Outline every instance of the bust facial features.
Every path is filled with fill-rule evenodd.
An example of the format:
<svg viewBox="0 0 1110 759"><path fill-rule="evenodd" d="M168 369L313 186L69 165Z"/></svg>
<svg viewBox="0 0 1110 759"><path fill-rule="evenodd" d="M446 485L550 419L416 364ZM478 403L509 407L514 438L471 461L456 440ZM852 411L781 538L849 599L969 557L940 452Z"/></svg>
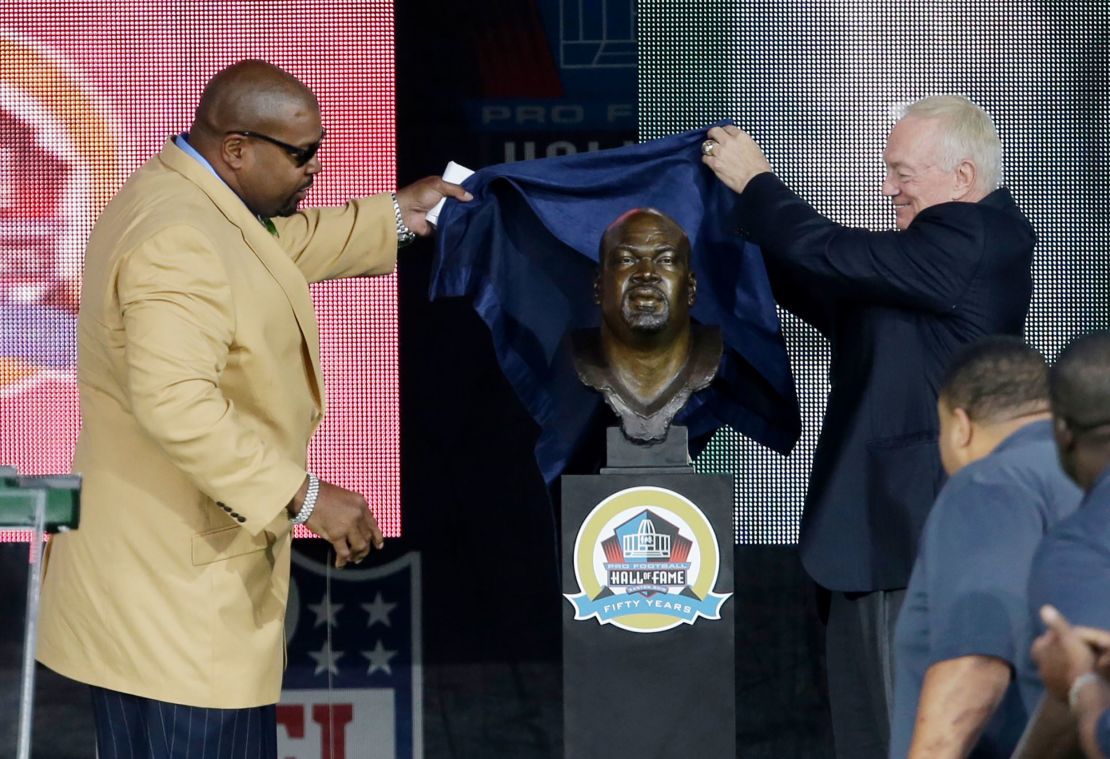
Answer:
<svg viewBox="0 0 1110 759"><path fill-rule="evenodd" d="M606 327L618 338L634 343L684 327L688 322L688 313L695 296L695 282L690 270L690 243L684 232L669 218L652 210L635 210L621 217L607 230L601 246L598 297Z"/></svg>
<svg viewBox="0 0 1110 759"><path fill-rule="evenodd" d="M599 270L594 293L601 310L601 329L582 329L572 333L575 366L581 382L601 392L606 402L618 417L626 439L647 445L665 439L672 420L693 393L709 386L721 360L722 344L719 328L694 325L689 315L696 296L696 283L691 268L691 242L681 227L670 217L655 209L641 208L625 212L604 231L599 248Z"/></svg>

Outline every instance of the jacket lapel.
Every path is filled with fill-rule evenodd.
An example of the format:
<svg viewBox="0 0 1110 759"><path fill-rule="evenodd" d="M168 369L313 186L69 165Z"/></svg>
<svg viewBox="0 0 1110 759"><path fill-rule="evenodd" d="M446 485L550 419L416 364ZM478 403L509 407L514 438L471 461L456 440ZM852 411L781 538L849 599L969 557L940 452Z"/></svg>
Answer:
<svg viewBox="0 0 1110 759"><path fill-rule="evenodd" d="M284 292L299 326L311 365L311 382L318 406L322 412L325 402L325 397L319 352L319 334L311 295L306 281L300 270L281 247L278 241L249 210L238 196L221 180L174 144L171 138L158 157L166 166L182 175L198 186L229 221L241 230L245 244L260 261Z"/></svg>

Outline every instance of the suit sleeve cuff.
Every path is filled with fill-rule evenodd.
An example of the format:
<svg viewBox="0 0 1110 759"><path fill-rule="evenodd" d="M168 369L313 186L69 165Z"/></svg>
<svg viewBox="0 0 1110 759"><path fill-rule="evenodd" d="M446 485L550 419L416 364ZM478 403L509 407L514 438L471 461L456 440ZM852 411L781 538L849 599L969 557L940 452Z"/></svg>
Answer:
<svg viewBox="0 0 1110 759"><path fill-rule="evenodd" d="M765 227L769 225L773 228L772 210L776 204L775 199L783 194L790 195L794 194L773 172L763 172L752 178L748 183L743 192L739 193L734 212L735 216L734 221L744 235L758 243Z"/></svg>
<svg viewBox="0 0 1110 759"><path fill-rule="evenodd" d="M304 468L292 463L283 463L275 472L267 477L269 484L258 489L250 498L250 503L237 503L217 501L217 505L242 527L253 535L257 535L266 530L281 534L289 529L288 505L304 482L306 475Z"/></svg>

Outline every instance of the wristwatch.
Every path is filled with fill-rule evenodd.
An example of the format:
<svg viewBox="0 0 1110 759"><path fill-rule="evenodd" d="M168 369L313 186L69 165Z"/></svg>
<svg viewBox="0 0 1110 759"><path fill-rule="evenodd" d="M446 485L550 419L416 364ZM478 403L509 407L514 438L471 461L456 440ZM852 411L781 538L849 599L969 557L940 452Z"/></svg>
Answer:
<svg viewBox="0 0 1110 759"><path fill-rule="evenodd" d="M410 230L404 222L398 200L395 192L390 193L395 214L397 237L399 248L412 242L415 238L416 234Z"/></svg>

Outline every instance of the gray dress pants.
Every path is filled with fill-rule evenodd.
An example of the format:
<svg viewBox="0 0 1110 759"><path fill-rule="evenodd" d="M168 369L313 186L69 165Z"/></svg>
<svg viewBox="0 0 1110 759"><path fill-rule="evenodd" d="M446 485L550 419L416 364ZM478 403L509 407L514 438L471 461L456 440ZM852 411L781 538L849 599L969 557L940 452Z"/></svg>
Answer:
<svg viewBox="0 0 1110 759"><path fill-rule="evenodd" d="M840 759L888 759L891 715L893 705L893 642L896 619L905 594L905 589L859 593L830 592L826 638L828 691L836 755Z"/></svg>

